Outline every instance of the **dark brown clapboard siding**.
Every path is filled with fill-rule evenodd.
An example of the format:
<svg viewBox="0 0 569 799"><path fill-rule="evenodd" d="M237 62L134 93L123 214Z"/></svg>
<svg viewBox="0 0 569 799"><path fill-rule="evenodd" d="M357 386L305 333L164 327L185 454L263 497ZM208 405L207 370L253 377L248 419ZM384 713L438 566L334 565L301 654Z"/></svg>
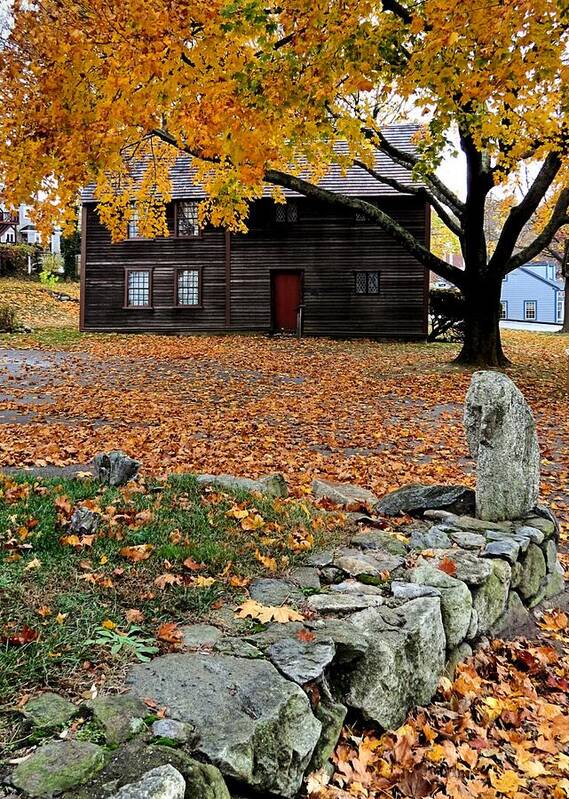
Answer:
<svg viewBox="0 0 569 799"><path fill-rule="evenodd" d="M355 221L353 214L300 198L298 202L299 222L282 225L274 223L274 206L271 200L261 200L253 207L248 234L231 235L230 248L231 271L230 309L226 308L226 241L223 231L208 228L200 240L177 239L172 236L152 241L129 241L112 245L108 231L101 225L94 205L87 204L85 232L84 329L91 330L181 332L220 331L225 329L271 331L271 269L301 269L304 273L305 335L423 337L426 329L425 269L376 225ZM153 308L146 310L123 309L124 289L124 267L152 267L154 276ZM203 309L173 309L175 267L203 267ZM400 196L381 201L400 222L419 238L425 238L427 220L424 204L411 197ZM356 296L353 291L353 272L358 269L377 269L381 274L380 296ZM169 227L173 234L173 210L168 208Z"/></svg>

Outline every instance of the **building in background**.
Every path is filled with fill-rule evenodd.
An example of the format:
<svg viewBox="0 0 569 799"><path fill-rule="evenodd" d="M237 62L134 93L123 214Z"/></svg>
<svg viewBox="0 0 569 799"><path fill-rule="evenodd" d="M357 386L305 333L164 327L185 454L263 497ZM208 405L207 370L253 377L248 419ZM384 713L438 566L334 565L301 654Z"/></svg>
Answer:
<svg viewBox="0 0 569 799"><path fill-rule="evenodd" d="M0 243L22 243L42 245L40 234L29 216L29 210L27 205L20 205L18 211L14 212L0 209ZM45 248L52 253L60 253L61 247L61 232L56 228L50 237L49 246Z"/></svg>
<svg viewBox="0 0 569 799"><path fill-rule="evenodd" d="M503 280L501 296L501 319L505 321L511 321L528 323L528 327L533 323L559 325L563 323L564 313L564 282L558 275L559 270L558 265L550 261L543 260L529 263L508 274Z"/></svg>

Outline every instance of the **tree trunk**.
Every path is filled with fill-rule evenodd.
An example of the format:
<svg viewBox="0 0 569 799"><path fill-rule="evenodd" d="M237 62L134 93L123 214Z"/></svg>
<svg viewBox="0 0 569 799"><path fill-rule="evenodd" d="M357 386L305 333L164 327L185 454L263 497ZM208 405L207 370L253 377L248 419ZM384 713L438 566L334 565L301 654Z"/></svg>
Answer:
<svg viewBox="0 0 569 799"><path fill-rule="evenodd" d="M561 331L563 333L569 333L569 272L565 277L564 300L564 320L563 325Z"/></svg>
<svg viewBox="0 0 569 799"><path fill-rule="evenodd" d="M466 311L463 347L455 362L460 365L490 368L505 367L510 363L504 354L502 347L499 323L500 315L501 280L483 280L479 278L475 285L463 289L466 305Z"/></svg>

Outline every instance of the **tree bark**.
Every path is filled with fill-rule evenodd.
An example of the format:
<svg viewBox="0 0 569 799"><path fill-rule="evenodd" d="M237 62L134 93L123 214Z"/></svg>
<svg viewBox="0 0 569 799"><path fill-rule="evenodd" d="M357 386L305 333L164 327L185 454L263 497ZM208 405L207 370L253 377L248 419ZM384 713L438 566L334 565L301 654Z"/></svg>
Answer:
<svg viewBox="0 0 569 799"><path fill-rule="evenodd" d="M499 368L507 366L510 362L506 357L502 349L501 336L499 324L500 312L501 279L497 281L494 277L473 282L462 290L466 301L466 309L465 326L463 347L455 362L460 365L490 368L494 367Z"/></svg>

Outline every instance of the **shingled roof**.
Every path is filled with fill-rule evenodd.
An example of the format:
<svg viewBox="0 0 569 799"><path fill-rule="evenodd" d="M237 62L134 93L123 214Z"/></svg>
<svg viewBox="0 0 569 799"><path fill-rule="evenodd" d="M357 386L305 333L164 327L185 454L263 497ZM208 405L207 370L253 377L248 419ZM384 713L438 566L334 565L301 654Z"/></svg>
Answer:
<svg viewBox="0 0 569 799"><path fill-rule="evenodd" d="M401 192L376 180L360 167L350 167L344 175L339 165L332 165L327 175L318 184L323 188L357 197L395 196ZM180 154L171 170L172 196L173 200L190 199L201 199L205 197L204 189L194 180L196 172L190 155ZM388 141L402 151L413 153L416 149L412 139L419 128L416 124L391 125L383 129L383 134ZM391 160L387 155L377 152L375 159L375 170L389 178L415 186L421 185L411 179L409 171ZM82 193L82 202L94 202L94 184L85 188ZM284 189L285 196L294 197L303 196L291 190ZM135 167L141 174L145 164L141 162ZM271 186L265 188L265 196L271 196ZM338 150L347 149L347 145L338 144Z"/></svg>

